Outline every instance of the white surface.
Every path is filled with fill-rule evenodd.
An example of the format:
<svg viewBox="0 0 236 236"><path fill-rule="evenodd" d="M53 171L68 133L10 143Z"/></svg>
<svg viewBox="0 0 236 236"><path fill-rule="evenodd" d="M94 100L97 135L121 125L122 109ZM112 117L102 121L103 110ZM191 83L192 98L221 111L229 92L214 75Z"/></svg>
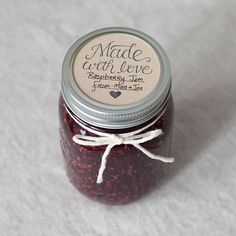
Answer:
<svg viewBox="0 0 236 236"><path fill-rule="evenodd" d="M126 236L183 235L236 235L236 109L236 4L234 0L168 1L124 1L120 0L110 1L81 0L23 1L0 0L0 109L1 113L0 118L0 236L7 236L63 236L95 236L100 235L111 236L122 235ZM147 33L155 38L164 46L171 61L173 78L173 92L175 103L175 123L173 139L173 154L177 161L170 175L159 189L140 201L130 205L121 207L110 207L88 200L77 192L69 183L64 171L58 138L57 104L60 87L61 66L64 55L73 42L85 33L98 28L115 25L134 27Z"/></svg>

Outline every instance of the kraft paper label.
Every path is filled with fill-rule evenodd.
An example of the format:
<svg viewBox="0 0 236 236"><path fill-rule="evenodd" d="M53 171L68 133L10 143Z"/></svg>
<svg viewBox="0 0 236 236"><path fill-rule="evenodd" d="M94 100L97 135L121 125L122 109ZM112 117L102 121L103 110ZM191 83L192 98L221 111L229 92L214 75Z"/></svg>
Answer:
<svg viewBox="0 0 236 236"><path fill-rule="evenodd" d="M74 78L79 88L89 97L101 103L112 105L121 105L133 103L139 101L152 92L156 85L160 77L160 62L158 56L152 47L146 42L139 37L124 33L107 33L94 38L86 43L80 50L75 58L73 69Z"/></svg>

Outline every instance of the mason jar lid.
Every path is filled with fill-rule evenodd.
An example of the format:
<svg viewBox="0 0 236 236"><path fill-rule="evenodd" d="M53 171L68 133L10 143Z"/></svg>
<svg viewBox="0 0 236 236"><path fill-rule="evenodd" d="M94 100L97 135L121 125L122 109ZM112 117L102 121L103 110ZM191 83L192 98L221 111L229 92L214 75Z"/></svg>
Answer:
<svg viewBox="0 0 236 236"><path fill-rule="evenodd" d="M67 53L63 62L62 75L62 94L66 104L73 113L80 119L94 126L112 129L120 129L133 127L144 123L152 118L160 112L165 105L169 95L171 86L171 77L169 61L163 48L151 37L137 30L120 27L114 27L97 30L87 34L74 43Z"/></svg>

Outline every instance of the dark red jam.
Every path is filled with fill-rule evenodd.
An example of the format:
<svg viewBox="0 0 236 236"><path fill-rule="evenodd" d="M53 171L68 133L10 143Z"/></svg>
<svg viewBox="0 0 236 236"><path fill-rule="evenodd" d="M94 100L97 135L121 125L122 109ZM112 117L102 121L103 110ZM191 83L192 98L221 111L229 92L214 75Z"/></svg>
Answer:
<svg viewBox="0 0 236 236"><path fill-rule="evenodd" d="M154 188L163 178L165 172L169 164L164 163L158 160L153 160L135 147L131 145L122 144L113 147L107 158L106 168L103 174L103 182L99 184L96 182L101 162L101 158L106 148L106 145L93 147L89 146L83 146L75 143L72 139L74 135L86 132L86 135L97 136L92 133L86 131L81 127L74 120L65 108L66 104L62 96L60 96L59 103L60 134L61 140L61 146L65 161L68 176L73 185L82 193L88 197L107 204L126 204L134 201L140 198ZM156 123L143 132L155 129L162 129L163 134L141 145L149 151L157 155L168 157L170 150L171 137L173 118L173 104L172 97L170 96L162 116L156 122ZM90 128L110 133L121 133L133 131L141 127L133 127L129 129L122 130L108 130L90 126Z"/></svg>

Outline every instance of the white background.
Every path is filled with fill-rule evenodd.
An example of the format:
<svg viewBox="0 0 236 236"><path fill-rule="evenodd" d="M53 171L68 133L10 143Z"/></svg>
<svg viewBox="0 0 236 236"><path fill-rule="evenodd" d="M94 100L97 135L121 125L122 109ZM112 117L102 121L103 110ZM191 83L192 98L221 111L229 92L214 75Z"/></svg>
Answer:
<svg viewBox="0 0 236 236"><path fill-rule="evenodd" d="M236 2L228 0L182 0L168 1L89 0L57 0L29 1L0 0L0 236L7 236L104 236L148 236L165 235L169 236L188 235L236 235L236 108ZM127 26L141 30L155 38L165 49L171 61L173 80L173 92L175 103L175 120L172 152L177 161L172 170L160 188L138 202L122 207L107 206L88 200L80 194L70 185L65 173L59 144L57 103L60 89L61 67L64 55L73 42L87 32L106 26Z"/></svg>

